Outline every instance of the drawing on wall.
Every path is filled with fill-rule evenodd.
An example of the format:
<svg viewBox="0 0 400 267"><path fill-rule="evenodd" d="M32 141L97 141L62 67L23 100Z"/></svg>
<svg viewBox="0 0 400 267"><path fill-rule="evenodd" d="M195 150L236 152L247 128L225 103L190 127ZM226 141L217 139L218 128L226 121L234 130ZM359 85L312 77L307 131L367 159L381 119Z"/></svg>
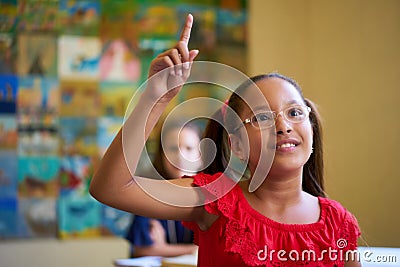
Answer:
<svg viewBox="0 0 400 267"><path fill-rule="evenodd" d="M124 237L126 234L130 225L133 214L123 211L104 205L102 205L102 235L114 235Z"/></svg>
<svg viewBox="0 0 400 267"><path fill-rule="evenodd" d="M56 237L57 231L56 198L20 198L18 202L18 237Z"/></svg>
<svg viewBox="0 0 400 267"><path fill-rule="evenodd" d="M17 27L18 18L17 0L4 0L0 2L0 32L15 32Z"/></svg>
<svg viewBox="0 0 400 267"><path fill-rule="evenodd" d="M23 31L56 31L58 26L57 20L58 18L58 1L50 1L24 0L22 1L18 1L18 30Z"/></svg>
<svg viewBox="0 0 400 267"><path fill-rule="evenodd" d="M93 174L93 165L91 161L90 157L84 156L74 155L76 156L66 156L62 157L58 181L61 190L67 189L72 190L88 191L90 179Z"/></svg>
<svg viewBox="0 0 400 267"><path fill-rule="evenodd" d="M140 78L141 70L140 60L136 54L133 48L126 42L120 39L116 40L110 41L103 46L103 52L100 61L100 80L105 81L129 81L133 82L138 80Z"/></svg>
<svg viewBox="0 0 400 267"><path fill-rule="evenodd" d="M14 115L4 114L0 114L0 151L4 149L6 150L10 150L14 149L15 150L17 146L17 117Z"/></svg>
<svg viewBox="0 0 400 267"><path fill-rule="evenodd" d="M17 67L17 71L20 76L32 75L51 76L56 76L57 62L57 57L56 36L52 34L35 33L35 34L28 33L18 34L18 48Z"/></svg>
<svg viewBox="0 0 400 267"><path fill-rule="evenodd" d="M59 152L58 119L60 93L58 80L54 78L43 78L36 76L26 76L19 79L19 91L17 104L18 114L18 152L20 156L33 155L51 155L56 156Z"/></svg>
<svg viewBox="0 0 400 267"><path fill-rule="evenodd" d="M73 117L61 117L60 120L61 151L62 156L72 156L76 155L89 156L98 156L97 137L97 118Z"/></svg>
<svg viewBox="0 0 400 267"><path fill-rule="evenodd" d="M63 80L60 84L61 101L60 106L60 116L71 117L97 117L99 114L99 107L100 99L98 89L98 82L94 81L87 81L67 80Z"/></svg>
<svg viewBox="0 0 400 267"><path fill-rule="evenodd" d="M58 194L58 175L60 167L60 159L57 157L46 156L48 157L40 156L30 156L28 157L19 157L18 162L18 193L20 197L35 198L56 197Z"/></svg>
<svg viewBox="0 0 400 267"><path fill-rule="evenodd" d="M97 35L98 33L100 18L100 1L88 1L82 0L78 1L74 0L60 0L59 5L58 22L60 26L60 30L62 34L90 35Z"/></svg>
<svg viewBox="0 0 400 267"><path fill-rule="evenodd" d="M14 114L15 116L16 110L17 91L18 89L18 77L13 75L0 75L0 114Z"/></svg>
<svg viewBox="0 0 400 267"><path fill-rule="evenodd" d="M124 117L127 108L137 88L137 83L126 83L128 82L123 83L119 82L120 83L112 82L101 82L99 86L100 88L100 95L101 111L100 116L111 116Z"/></svg>
<svg viewBox="0 0 400 267"><path fill-rule="evenodd" d="M0 75L4 74L8 74L8 75L16 73L16 58L17 54L16 39L16 34L0 33Z"/></svg>
<svg viewBox="0 0 400 267"><path fill-rule="evenodd" d="M20 235L18 227L18 202L17 198L14 198L0 197L0 238L14 238Z"/></svg>
<svg viewBox="0 0 400 267"><path fill-rule="evenodd" d="M17 198L17 186L18 164L18 160L17 155L15 150L6 150L0 149L0 198Z"/></svg>
<svg viewBox="0 0 400 267"><path fill-rule="evenodd" d="M99 64L101 52L101 45L100 40L96 37L90 37L74 36L61 36L58 40L58 76L62 79L90 79L94 80L99 78Z"/></svg>
<svg viewBox="0 0 400 267"><path fill-rule="evenodd" d="M93 237L100 236L101 232L101 204L88 194L73 190L62 190L59 199L57 207L59 218L58 224L59 228L59 236L64 239L78 237Z"/></svg>
<svg viewBox="0 0 400 267"><path fill-rule="evenodd" d="M134 48L138 41L139 28L136 21L135 17L139 9L139 1L123 1L103 0L101 9L102 13L101 18L99 33L101 40L105 42L116 39L120 38L130 43Z"/></svg>
<svg viewBox="0 0 400 267"><path fill-rule="evenodd" d="M99 150L99 156L103 156L114 138L122 126L123 124L123 117L113 117L107 116L109 117L103 117L99 118L98 122L98 126L97 143Z"/></svg>

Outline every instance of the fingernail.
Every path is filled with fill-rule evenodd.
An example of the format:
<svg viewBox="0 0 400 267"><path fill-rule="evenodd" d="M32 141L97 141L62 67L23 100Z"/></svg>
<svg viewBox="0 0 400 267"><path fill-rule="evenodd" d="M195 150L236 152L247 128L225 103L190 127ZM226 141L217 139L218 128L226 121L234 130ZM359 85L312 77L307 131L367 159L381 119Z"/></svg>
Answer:
<svg viewBox="0 0 400 267"><path fill-rule="evenodd" d="M185 62L184 61L183 66L185 69L189 69L190 65L190 63L189 62Z"/></svg>

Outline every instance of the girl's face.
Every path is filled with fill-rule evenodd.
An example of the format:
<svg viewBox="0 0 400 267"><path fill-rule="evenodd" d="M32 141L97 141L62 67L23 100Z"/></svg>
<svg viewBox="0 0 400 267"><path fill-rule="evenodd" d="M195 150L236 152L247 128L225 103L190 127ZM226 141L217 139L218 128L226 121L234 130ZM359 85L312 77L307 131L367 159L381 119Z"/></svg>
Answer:
<svg viewBox="0 0 400 267"><path fill-rule="evenodd" d="M200 151L199 149L200 139L198 135L195 130L186 127L181 130L179 128L170 130L163 138L163 146L164 152L163 159L163 163L165 170L170 177L177 178L181 177L185 175L193 175L200 169L201 165Z"/></svg>
<svg viewBox="0 0 400 267"><path fill-rule="evenodd" d="M262 153L270 153L264 155L272 155L275 148L275 154L269 174L279 174L300 170L300 172L307 161L312 151L312 142L313 136L311 124L308 118L302 122L294 123L287 120L281 114L276 117L275 128L260 129L255 127L249 122L240 130L246 129L249 141L249 151L242 153L248 158L250 171L253 173L257 165ZM295 105L305 105L305 104L300 94L294 86L288 82L279 78L270 78L256 82L257 85L268 102L271 111L275 111L277 114L286 108ZM249 108L246 106L240 116L243 121L253 115ZM260 165L264 164L260 161Z"/></svg>

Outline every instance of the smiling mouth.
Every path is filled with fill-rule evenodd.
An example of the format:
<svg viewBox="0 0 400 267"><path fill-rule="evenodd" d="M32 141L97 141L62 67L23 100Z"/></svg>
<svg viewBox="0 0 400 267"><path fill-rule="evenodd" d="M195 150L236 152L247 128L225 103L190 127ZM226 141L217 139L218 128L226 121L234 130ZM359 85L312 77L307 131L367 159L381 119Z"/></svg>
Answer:
<svg viewBox="0 0 400 267"><path fill-rule="evenodd" d="M278 145L277 144L276 149L285 148L296 147L297 145L298 144L290 143L284 143L286 144Z"/></svg>

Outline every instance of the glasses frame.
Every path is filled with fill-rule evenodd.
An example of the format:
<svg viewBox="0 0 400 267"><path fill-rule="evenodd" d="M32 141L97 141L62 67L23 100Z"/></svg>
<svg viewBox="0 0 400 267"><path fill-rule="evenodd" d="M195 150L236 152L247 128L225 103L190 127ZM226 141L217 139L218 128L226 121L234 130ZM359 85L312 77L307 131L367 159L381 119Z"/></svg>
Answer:
<svg viewBox="0 0 400 267"><path fill-rule="evenodd" d="M311 107L310 107L306 105L302 105L298 104L299 105L292 105L285 108L278 112L274 111L269 111L273 114L274 120L274 124L270 125L272 126L264 127L259 127L254 125L253 122L253 118L256 116L257 112L255 112L255 115L250 116L252 117L246 118L243 122L242 120L242 124L237 127L234 131L235 132L239 129L246 124L250 124L254 127L258 129L266 129L270 128L275 125L277 119L280 114L282 117L282 118L291 123L300 123L305 121L309 116L312 110ZM282 112L294 107L306 107L307 113L304 119L300 121L292 121L286 118L286 114Z"/></svg>

